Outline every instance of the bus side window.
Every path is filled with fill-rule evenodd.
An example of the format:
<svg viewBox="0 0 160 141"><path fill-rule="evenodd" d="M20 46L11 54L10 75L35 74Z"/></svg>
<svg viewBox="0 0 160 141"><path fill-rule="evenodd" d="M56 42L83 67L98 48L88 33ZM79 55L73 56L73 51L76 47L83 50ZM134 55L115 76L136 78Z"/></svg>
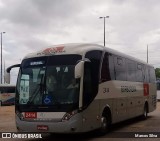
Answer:
<svg viewBox="0 0 160 141"><path fill-rule="evenodd" d="M111 54L107 52L106 52L103 59L101 71L101 82L103 82L111 80L115 80L114 71L114 67L113 58L112 54Z"/></svg>
<svg viewBox="0 0 160 141"><path fill-rule="evenodd" d="M6 89L7 88L3 87L2 86L1 93L6 93Z"/></svg>
<svg viewBox="0 0 160 141"><path fill-rule="evenodd" d="M115 70L115 74L116 80L122 80L126 81L126 71L125 58L120 57L118 56L114 56L114 62Z"/></svg>
<svg viewBox="0 0 160 141"><path fill-rule="evenodd" d="M143 72L142 68L143 70L143 65L141 64L137 64L136 77L136 81L141 82L143 82L144 77L143 76Z"/></svg>
<svg viewBox="0 0 160 141"><path fill-rule="evenodd" d="M2 90L2 88L0 88L0 94L3 93Z"/></svg>
<svg viewBox="0 0 160 141"><path fill-rule="evenodd" d="M109 67L109 57L108 53L105 53L103 60L101 72L101 82L103 82L111 80L110 72Z"/></svg>
<svg viewBox="0 0 160 141"><path fill-rule="evenodd" d="M157 81L157 90L160 90L160 81Z"/></svg>
<svg viewBox="0 0 160 141"><path fill-rule="evenodd" d="M136 63L134 61L127 59L126 58L127 66L127 81L136 81Z"/></svg>
<svg viewBox="0 0 160 141"><path fill-rule="evenodd" d="M145 78L144 76L144 82L148 83L149 81L149 75L147 66L144 66L144 74Z"/></svg>
<svg viewBox="0 0 160 141"><path fill-rule="evenodd" d="M149 82L151 83L155 83L156 81L155 72L154 68L151 68L150 66L149 71Z"/></svg>

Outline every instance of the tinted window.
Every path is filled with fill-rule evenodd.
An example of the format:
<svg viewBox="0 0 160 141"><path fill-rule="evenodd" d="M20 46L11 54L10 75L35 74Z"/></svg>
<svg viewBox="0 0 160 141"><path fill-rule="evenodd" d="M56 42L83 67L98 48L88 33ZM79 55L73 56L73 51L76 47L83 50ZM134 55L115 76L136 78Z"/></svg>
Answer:
<svg viewBox="0 0 160 141"><path fill-rule="evenodd" d="M155 76L155 72L154 68L149 68L149 82L154 83L155 83L156 79Z"/></svg>
<svg viewBox="0 0 160 141"><path fill-rule="evenodd" d="M112 80L116 79L115 78L114 73L114 66L112 54L108 53L105 53L103 60L101 72L101 82Z"/></svg>
<svg viewBox="0 0 160 141"><path fill-rule="evenodd" d="M110 75L109 66L109 57L108 53L105 53L103 60L101 72L101 82L103 82L107 81L111 79Z"/></svg>
<svg viewBox="0 0 160 141"><path fill-rule="evenodd" d="M144 78L144 82L147 82L148 84L149 80L149 71L147 67L148 66L144 66L144 73L145 77Z"/></svg>
<svg viewBox="0 0 160 141"><path fill-rule="evenodd" d="M94 50L96 51L90 51L86 53L85 58L87 58L91 61L91 65L90 66L92 71L91 72L91 76L93 83L93 89L94 95L96 95L98 91L99 76L100 65L102 53L102 51Z"/></svg>
<svg viewBox="0 0 160 141"><path fill-rule="evenodd" d="M91 66L90 67L91 63L85 62L85 64L84 69L85 67L84 71L84 75L83 88L83 103L84 107L87 107L94 98L95 96L96 95L92 93L94 93L93 90L93 86L92 88L93 84L92 75L91 71L92 73Z"/></svg>
<svg viewBox="0 0 160 141"><path fill-rule="evenodd" d="M160 82L158 80L157 85L157 90L160 90Z"/></svg>
<svg viewBox="0 0 160 141"><path fill-rule="evenodd" d="M127 66L127 81L136 81L136 63L134 61L127 59L126 58Z"/></svg>
<svg viewBox="0 0 160 141"><path fill-rule="evenodd" d="M116 80L126 80L126 70L125 59L121 57L115 56L114 59L115 70L115 74Z"/></svg>
<svg viewBox="0 0 160 141"><path fill-rule="evenodd" d="M141 64L137 64L136 77L136 81L141 82L143 82L143 77L144 79L143 74L143 65Z"/></svg>
<svg viewBox="0 0 160 141"><path fill-rule="evenodd" d="M69 65L67 64L72 65L76 65L77 61L81 60L81 56L79 55L58 55L60 56L57 55L55 56L53 56L49 57L47 64L48 66L53 65Z"/></svg>
<svg viewBox="0 0 160 141"><path fill-rule="evenodd" d="M1 93L15 93L15 87L1 87L0 90Z"/></svg>

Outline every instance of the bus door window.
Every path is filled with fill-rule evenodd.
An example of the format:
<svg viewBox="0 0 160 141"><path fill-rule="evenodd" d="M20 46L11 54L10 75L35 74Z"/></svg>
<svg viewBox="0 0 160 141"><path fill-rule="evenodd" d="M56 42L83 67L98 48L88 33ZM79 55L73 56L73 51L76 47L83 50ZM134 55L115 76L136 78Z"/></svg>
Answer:
<svg viewBox="0 0 160 141"><path fill-rule="evenodd" d="M102 55L102 51L94 50L96 51L90 51L86 53L85 58L88 58L91 62L91 66L90 64L91 70L92 70L91 75L93 82L94 88L93 86L94 92L95 96L96 95L98 91L99 77L100 71L99 73L100 69L100 64Z"/></svg>
<svg viewBox="0 0 160 141"><path fill-rule="evenodd" d="M92 73L91 70L91 64L89 62L85 62L84 69L84 74L83 89L83 103L84 107L88 106L93 99L94 98L93 91L93 82L91 74Z"/></svg>
<svg viewBox="0 0 160 141"><path fill-rule="evenodd" d="M102 51L96 50L92 51L90 51L86 53L85 58L88 58L90 61L89 65L86 61L86 69L85 67L86 71L87 71L88 68L88 72L89 73L90 71L91 83L90 80L86 80L90 82L87 82L92 84L92 99L96 96L98 92L98 88L100 73L100 64L102 57ZM86 85L87 85L87 83L83 83ZM85 72L83 73L87 73L87 72Z"/></svg>

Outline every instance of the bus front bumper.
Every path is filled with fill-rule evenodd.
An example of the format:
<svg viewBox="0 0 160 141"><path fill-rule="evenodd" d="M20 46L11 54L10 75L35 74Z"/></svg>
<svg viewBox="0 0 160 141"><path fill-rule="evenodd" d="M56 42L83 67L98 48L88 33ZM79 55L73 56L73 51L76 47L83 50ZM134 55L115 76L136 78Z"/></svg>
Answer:
<svg viewBox="0 0 160 141"><path fill-rule="evenodd" d="M77 115L73 116L70 120L66 121L56 121L58 122L54 121L55 122L48 121L50 122L44 121L30 121L20 120L20 119L16 114L16 125L18 132L45 132L50 133L48 132L53 133L78 133L83 132L82 129L82 119L78 113Z"/></svg>

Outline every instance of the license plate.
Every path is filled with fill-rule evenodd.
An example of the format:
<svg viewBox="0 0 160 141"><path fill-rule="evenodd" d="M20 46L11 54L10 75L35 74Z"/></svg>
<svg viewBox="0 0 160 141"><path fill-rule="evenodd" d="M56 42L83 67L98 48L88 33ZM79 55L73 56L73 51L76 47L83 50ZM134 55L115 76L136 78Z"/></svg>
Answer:
<svg viewBox="0 0 160 141"><path fill-rule="evenodd" d="M48 130L48 126L46 125L37 125L37 130L46 131Z"/></svg>

